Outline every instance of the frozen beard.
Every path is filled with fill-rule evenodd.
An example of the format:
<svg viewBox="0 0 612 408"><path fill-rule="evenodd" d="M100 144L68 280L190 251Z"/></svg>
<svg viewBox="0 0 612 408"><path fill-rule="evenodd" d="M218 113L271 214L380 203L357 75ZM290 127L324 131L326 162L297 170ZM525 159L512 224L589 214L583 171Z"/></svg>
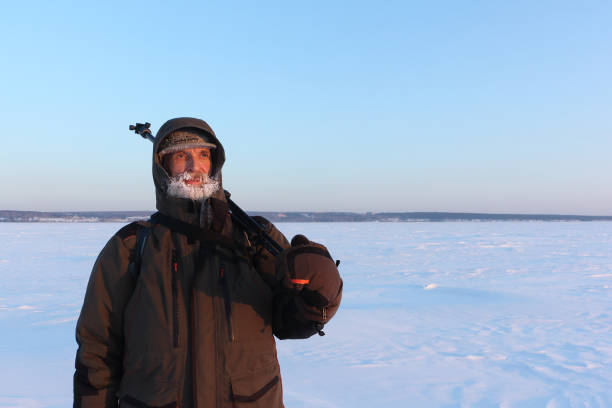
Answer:
<svg viewBox="0 0 612 408"><path fill-rule="evenodd" d="M205 174L192 175L192 174L186 172L173 177L170 177L167 190L168 196L178 198L184 198L196 201L202 201L212 196L219 188L219 181L209 177ZM202 183L186 184L185 181L199 180Z"/></svg>

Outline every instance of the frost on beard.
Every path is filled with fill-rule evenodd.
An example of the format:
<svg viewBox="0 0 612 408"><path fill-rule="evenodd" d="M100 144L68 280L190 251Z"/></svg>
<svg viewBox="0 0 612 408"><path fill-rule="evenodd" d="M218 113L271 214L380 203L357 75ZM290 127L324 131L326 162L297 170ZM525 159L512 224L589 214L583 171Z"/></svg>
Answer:
<svg viewBox="0 0 612 408"><path fill-rule="evenodd" d="M169 178L167 193L170 197L190 199L196 201L202 201L212 196L220 187L218 180L211 178L204 174L202 175L193 175L189 173L184 173ZM202 184L192 185L184 183L191 180L200 180Z"/></svg>

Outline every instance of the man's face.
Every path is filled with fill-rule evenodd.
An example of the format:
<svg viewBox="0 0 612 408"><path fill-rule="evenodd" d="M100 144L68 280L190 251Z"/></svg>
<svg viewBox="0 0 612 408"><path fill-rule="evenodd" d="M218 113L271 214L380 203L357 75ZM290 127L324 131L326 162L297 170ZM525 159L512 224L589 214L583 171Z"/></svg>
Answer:
<svg viewBox="0 0 612 408"><path fill-rule="evenodd" d="M186 185L202 185L202 180L200 176L209 175L211 167L211 158L210 149L206 148L188 148L183 150L171 153L165 156L163 163L170 176L174 177L184 173L190 174L194 178L183 181Z"/></svg>

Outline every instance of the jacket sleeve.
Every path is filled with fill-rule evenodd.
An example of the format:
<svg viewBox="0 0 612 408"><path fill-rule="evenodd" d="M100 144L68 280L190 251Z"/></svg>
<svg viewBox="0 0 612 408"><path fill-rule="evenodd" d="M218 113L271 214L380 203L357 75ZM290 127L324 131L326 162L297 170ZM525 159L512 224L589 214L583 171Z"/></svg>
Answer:
<svg viewBox="0 0 612 408"><path fill-rule="evenodd" d="M256 246L255 264L260 274L275 291L273 328L274 334L280 339L294 339L307 338L318 332L322 334L323 325L328 322L338 309L340 303L342 291L342 281L339 275L335 263L324 246L306 240L308 244L300 245L290 244L282 233L271 223L263 217L254 217L265 228L267 233L283 247L284 251L276 258L261 246ZM308 259L301 264L306 266L309 284L293 284L288 276L288 268L295 272L295 267L287 268L287 258L291 259L292 266L299 265L294 262L300 253L308 257L314 257L318 259ZM303 271L298 266L298 274Z"/></svg>
<svg viewBox="0 0 612 408"><path fill-rule="evenodd" d="M126 227L113 236L102 250L95 263L89 279L84 301L76 328L76 339L78 346L76 355L74 381L74 408L116 408L118 404L116 395L122 375L123 343L123 311L133 291L134 284L133 279L127 271L131 253L125 243L135 244L135 236L126 236Z"/></svg>

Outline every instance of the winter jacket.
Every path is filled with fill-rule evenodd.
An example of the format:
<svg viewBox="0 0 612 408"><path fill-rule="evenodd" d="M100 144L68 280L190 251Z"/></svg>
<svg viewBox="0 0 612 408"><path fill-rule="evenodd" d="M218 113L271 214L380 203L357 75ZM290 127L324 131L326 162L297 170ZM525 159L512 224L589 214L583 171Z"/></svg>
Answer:
<svg viewBox="0 0 612 408"><path fill-rule="evenodd" d="M168 176L155 152L161 140L174 130L192 127L208 132L218 147L212 151L212 176L221 181L221 168L225 159L223 147L207 124L197 119L181 118L168 121L158 132L153 149L153 171L159 215L146 223L132 223L123 228L112 237L101 252L91 274L76 331L78 346L74 384L74 406L98 408L195 407L283 407L281 379L274 338L306 338L317 332L338 308L342 287L340 278L331 278L334 296L327 308L305 302L300 293L287 286L287 278L272 255L254 243L253 238L232 222L222 188L202 205L191 200L172 198L165 195ZM287 251L291 251L289 243L273 225L260 218L272 237ZM138 232L145 226L150 228L139 258L135 249ZM136 257L140 261L137 274L132 273Z"/></svg>

